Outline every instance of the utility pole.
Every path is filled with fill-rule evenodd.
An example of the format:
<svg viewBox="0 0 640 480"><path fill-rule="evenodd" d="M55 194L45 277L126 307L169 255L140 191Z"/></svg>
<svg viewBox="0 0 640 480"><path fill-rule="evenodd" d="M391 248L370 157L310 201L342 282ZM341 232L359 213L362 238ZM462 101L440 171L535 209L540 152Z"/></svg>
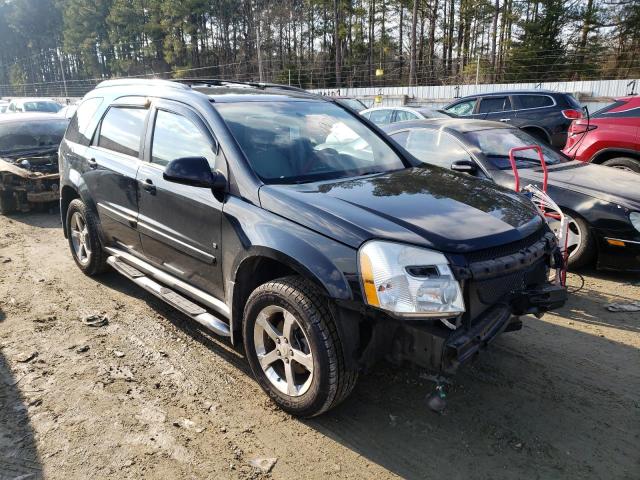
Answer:
<svg viewBox="0 0 640 480"><path fill-rule="evenodd" d="M61 71L64 87L65 93L65 97L69 98L68 97L68 93L66 79L65 75L62 61L62 57L60 54L60 52L58 52L58 56L60 65Z"/></svg>
<svg viewBox="0 0 640 480"><path fill-rule="evenodd" d="M257 54L258 62L259 76L259 80L260 82L264 82L263 73L262 58L261 53L260 30L260 24L258 20L257 30L256 28L257 36L256 38L257 42Z"/></svg>

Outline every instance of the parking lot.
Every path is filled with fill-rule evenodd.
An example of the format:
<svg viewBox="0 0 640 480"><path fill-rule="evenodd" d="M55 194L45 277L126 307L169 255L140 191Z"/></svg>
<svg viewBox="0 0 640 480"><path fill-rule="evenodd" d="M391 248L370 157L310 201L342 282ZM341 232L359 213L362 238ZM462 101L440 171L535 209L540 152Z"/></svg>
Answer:
<svg viewBox="0 0 640 480"><path fill-rule="evenodd" d="M500 336L492 348L452 379L446 413L440 417L426 409L425 396L434 388L428 373L382 365L362 377L353 395L340 407L312 421L299 421L274 407L250 376L242 354L113 272L91 279L75 268L55 212L0 217L0 452L0 478L142 478L396 478L637 478L640 467L640 313L609 313L604 306L611 302L627 302L640 299L640 281L637 276L586 271L583 286L558 313L539 319L527 316L523 331ZM105 313L110 323L101 327L87 327L80 319L92 313ZM581 285L580 278L571 274L569 282L574 289Z"/></svg>

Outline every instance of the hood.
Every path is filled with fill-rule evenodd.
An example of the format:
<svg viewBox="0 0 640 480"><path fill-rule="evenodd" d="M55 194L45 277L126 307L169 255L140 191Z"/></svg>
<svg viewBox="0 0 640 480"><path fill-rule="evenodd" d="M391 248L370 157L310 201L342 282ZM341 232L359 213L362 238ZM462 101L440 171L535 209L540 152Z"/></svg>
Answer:
<svg viewBox="0 0 640 480"><path fill-rule="evenodd" d="M377 238L420 245L446 252L462 253L496 246L520 240L537 230L543 222L533 206L527 199L499 187L492 183L432 166L426 166L377 175L297 185L266 185L260 188L260 200L263 208L355 248L367 240Z"/></svg>
<svg viewBox="0 0 640 480"><path fill-rule="evenodd" d="M549 176L549 184L559 188L563 188L584 194L608 202L612 202L631 209L640 209L640 175L609 167L576 161L556 165L548 166ZM543 175L541 167L532 169L520 169L521 184L526 185L526 180L542 183Z"/></svg>

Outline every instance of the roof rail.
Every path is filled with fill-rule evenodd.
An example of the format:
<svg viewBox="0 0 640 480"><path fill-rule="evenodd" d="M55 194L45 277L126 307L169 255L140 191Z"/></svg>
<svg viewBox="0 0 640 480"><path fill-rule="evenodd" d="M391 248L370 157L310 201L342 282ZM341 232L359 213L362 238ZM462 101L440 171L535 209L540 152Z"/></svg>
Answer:
<svg viewBox="0 0 640 480"><path fill-rule="evenodd" d="M263 89L270 88L295 91L307 94L315 97L316 95L302 88L286 85L262 82L250 82L221 79L207 78L182 78L180 79L172 79L173 82L191 85L192 84L214 85L218 86L233 85L244 85L255 88Z"/></svg>
<svg viewBox="0 0 640 480"><path fill-rule="evenodd" d="M95 88L101 88L117 86L161 86L173 88L187 89L189 87L170 80L158 79L123 78L119 79L113 79L100 82Z"/></svg>

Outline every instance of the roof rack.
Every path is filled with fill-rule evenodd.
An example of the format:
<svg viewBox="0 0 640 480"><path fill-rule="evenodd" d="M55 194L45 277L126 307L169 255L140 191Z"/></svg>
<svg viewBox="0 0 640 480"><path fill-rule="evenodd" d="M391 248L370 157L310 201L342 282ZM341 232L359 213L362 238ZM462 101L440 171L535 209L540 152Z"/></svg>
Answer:
<svg viewBox="0 0 640 480"><path fill-rule="evenodd" d="M255 88L264 89L269 88L293 91L295 91L315 96L316 95L302 88L286 85L263 82L248 82L222 79L208 78L182 78L180 79L176 79L170 80L173 82L190 85L191 84L197 84L221 86L232 85L243 85Z"/></svg>
<svg viewBox="0 0 640 480"><path fill-rule="evenodd" d="M95 88L103 88L115 86L163 86L173 88L187 89L189 87L170 80L158 79L123 78L119 79L113 79L100 82Z"/></svg>

